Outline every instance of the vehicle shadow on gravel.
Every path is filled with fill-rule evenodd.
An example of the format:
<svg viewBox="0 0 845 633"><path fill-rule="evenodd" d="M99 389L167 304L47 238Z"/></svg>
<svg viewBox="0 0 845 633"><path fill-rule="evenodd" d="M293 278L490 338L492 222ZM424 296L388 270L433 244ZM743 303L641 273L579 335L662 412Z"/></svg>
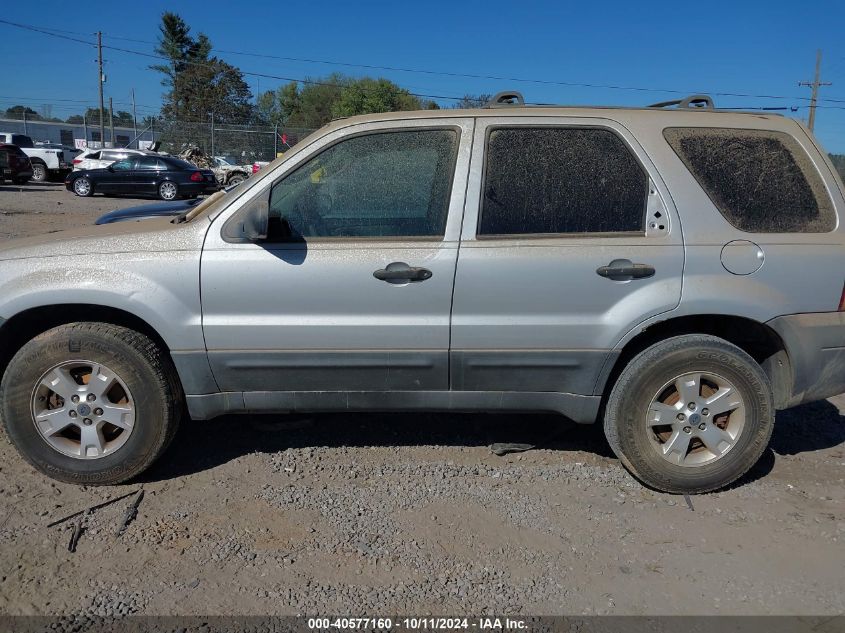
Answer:
<svg viewBox="0 0 845 633"><path fill-rule="evenodd" d="M212 468L249 453L274 453L290 448L324 447L407 446L444 446L487 447L494 443L523 443L550 450L590 452L605 458L614 457L598 425L578 425L561 416L549 415L422 413L317 413L305 415L232 415L205 421L186 421L166 454L139 481L160 481L200 472Z"/></svg>
<svg viewBox="0 0 845 633"><path fill-rule="evenodd" d="M565 452L584 451L606 459L615 459L603 435L601 424L577 425L562 417L553 415L421 413L327 413L307 415L227 416L208 421L186 421L165 456L142 477L140 481L162 481L205 471L250 453L274 453L290 448L325 447L402 446L444 446L487 447L494 443L510 442L530 444L543 449ZM769 448L751 471L734 485L740 485L766 476L774 466L777 455L792 455L834 447L845 442L845 416L829 401L821 401L779 413Z"/></svg>

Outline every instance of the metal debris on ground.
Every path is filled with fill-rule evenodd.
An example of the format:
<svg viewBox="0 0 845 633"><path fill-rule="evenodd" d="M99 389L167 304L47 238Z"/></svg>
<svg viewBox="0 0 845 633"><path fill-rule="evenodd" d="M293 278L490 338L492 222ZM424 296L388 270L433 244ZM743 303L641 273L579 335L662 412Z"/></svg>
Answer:
<svg viewBox="0 0 845 633"><path fill-rule="evenodd" d="M137 493L139 491L133 491L103 502L75 512L65 516L50 523L48 523L46 527L53 527L78 516L86 513L95 511L104 507L131 496Z"/></svg>
<svg viewBox="0 0 845 633"><path fill-rule="evenodd" d="M694 507L693 506L690 495L686 493L683 494L683 495L687 505L690 511L694 511Z"/></svg>
<svg viewBox="0 0 845 633"><path fill-rule="evenodd" d="M68 551L72 553L76 553L77 546L83 530L83 526L90 512L87 509L78 520L72 532L68 547Z"/></svg>
<svg viewBox="0 0 845 633"><path fill-rule="evenodd" d="M524 452L535 448L536 445L520 443L494 443L490 445L491 452L498 456L503 456L511 453Z"/></svg>
<svg viewBox="0 0 845 633"><path fill-rule="evenodd" d="M123 519L116 533L117 538L121 536L128 526L136 517L138 512L138 508L144 496L144 491L142 487L138 492L135 498L125 511Z"/></svg>

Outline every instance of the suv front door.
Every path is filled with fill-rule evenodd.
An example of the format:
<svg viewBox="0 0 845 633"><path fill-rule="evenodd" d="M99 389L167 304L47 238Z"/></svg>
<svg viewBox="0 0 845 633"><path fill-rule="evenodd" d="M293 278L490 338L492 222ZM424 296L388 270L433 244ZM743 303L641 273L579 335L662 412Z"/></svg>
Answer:
<svg viewBox="0 0 845 633"><path fill-rule="evenodd" d="M684 253L680 226L669 195L653 164L628 130L616 122L602 118L536 117L491 117L478 120L456 280L452 332L451 381L454 390L550 392L590 395L599 392L616 344L630 330L652 316L673 309L680 301Z"/></svg>
<svg viewBox="0 0 845 633"><path fill-rule="evenodd" d="M239 209L227 209L214 221L202 254L203 328L211 367L221 391L277 393L245 393L246 407L265 408L305 407L312 397L316 406L346 402L353 394L325 392L369 392L447 390L450 311L473 124L470 118L371 123L331 132L274 169L271 186L254 187L247 197L268 196L271 219L270 238L258 243L232 243L223 238L224 223L237 220Z"/></svg>

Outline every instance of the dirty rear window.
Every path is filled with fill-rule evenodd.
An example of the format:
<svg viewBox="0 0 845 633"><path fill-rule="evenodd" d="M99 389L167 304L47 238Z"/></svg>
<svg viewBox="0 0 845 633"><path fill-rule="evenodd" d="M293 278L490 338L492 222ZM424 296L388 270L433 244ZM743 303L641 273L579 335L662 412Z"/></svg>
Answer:
<svg viewBox="0 0 845 633"><path fill-rule="evenodd" d="M740 230L757 233L777 233L798 232L815 233L832 231L836 224L832 202L818 173L807 154L792 136L782 132L720 128L668 128L663 132L666 139L727 221Z"/></svg>
<svg viewBox="0 0 845 633"><path fill-rule="evenodd" d="M648 188L647 176L624 142L611 130L594 128L519 128L495 128L488 136L482 207L478 230L479 235L644 232L645 210Z"/></svg>

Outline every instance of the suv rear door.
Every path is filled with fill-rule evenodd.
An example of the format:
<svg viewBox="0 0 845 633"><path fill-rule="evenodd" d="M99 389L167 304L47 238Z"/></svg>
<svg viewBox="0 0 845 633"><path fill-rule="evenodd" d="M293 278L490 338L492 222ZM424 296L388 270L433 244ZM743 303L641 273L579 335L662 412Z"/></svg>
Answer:
<svg viewBox="0 0 845 633"><path fill-rule="evenodd" d="M600 392L611 351L623 335L649 317L673 309L680 301L684 254L681 227L664 184L652 163L627 128L607 118L546 117L492 117L477 119L464 223L455 286L452 327L451 386L456 390L555 392L589 395Z"/></svg>
<svg viewBox="0 0 845 633"><path fill-rule="evenodd" d="M223 233L225 222L238 220L238 204L231 205L212 225L202 254L201 281L204 332L210 365L222 391L285 392L245 395L248 408L289 407L292 398L326 405L327 392L448 390L449 319L472 132L472 118L371 122L331 132L275 169L273 176L248 190L246 205L260 195L269 197L272 233L267 241L246 243L228 242ZM335 406L344 406L348 394L336 394Z"/></svg>

